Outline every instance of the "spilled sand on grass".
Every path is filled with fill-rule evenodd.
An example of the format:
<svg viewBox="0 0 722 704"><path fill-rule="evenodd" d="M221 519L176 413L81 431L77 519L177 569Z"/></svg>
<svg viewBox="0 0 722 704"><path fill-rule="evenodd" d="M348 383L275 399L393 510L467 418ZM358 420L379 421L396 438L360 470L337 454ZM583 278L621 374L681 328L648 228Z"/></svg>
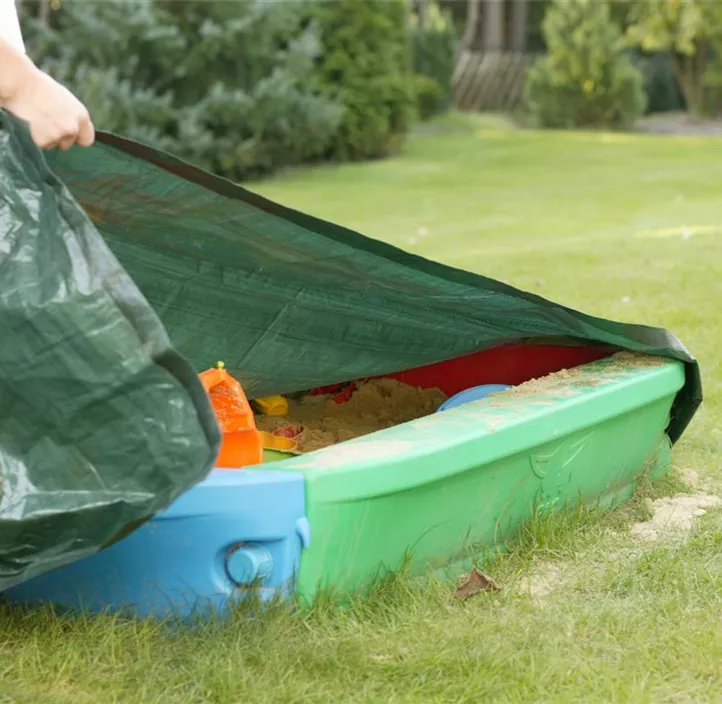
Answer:
<svg viewBox="0 0 722 704"><path fill-rule="evenodd" d="M634 523L629 530L630 543L625 547L609 554L607 559L617 564L636 560L656 545L678 544L684 542L692 533L700 517L712 509L719 509L722 505L722 498L709 494L692 494L661 498L647 503L653 516L647 521ZM537 606L542 606L547 597L561 588L567 588L580 578L573 562L546 561L540 560L532 566L530 573L521 577L515 588L516 593L529 597ZM599 564L599 570L603 569L603 565Z"/></svg>
<svg viewBox="0 0 722 704"><path fill-rule="evenodd" d="M529 596L532 600L537 601L541 600L548 596L560 586L564 584L567 577L568 566L555 563L549 562L535 565L531 573L521 579L517 587L517 592Z"/></svg>
<svg viewBox="0 0 722 704"><path fill-rule="evenodd" d="M635 560L657 544L677 544L683 542L692 534L700 517L706 514L709 509L722 509L722 498L714 494L702 493L698 488L701 482L699 474L695 469L685 468L680 471L680 479L691 489L698 489L694 494L680 494L646 502L651 515L650 520L634 523L629 530L629 535L632 539L628 546L609 554L608 558L614 562ZM575 574L574 565L562 562L538 561L532 568L530 573L521 578L517 586L517 592L528 596L540 606L544 599L558 588L567 585L571 577ZM610 531L610 535L616 535L615 531Z"/></svg>
<svg viewBox="0 0 722 704"><path fill-rule="evenodd" d="M677 496L662 498L648 502L648 507L652 514L652 518L647 521L635 523L630 530L630 535L634 538L646 542L655 542L684 539L693 529L698 518L706 514L708 509L717 508L722 505L722 497L710 494L682 494Z"/></svg>

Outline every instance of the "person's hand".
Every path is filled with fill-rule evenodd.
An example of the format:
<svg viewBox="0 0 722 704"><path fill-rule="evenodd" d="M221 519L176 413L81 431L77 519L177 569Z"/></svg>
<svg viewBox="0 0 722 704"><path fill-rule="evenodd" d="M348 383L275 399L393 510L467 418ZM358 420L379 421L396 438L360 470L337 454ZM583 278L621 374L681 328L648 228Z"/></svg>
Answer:
<svg viewBox="0 0 722 704"><path fill-rule="evenodd" d="M2 105L6 110L29 124L31 136L38 147L45 149L56 147L66 151L74 145L89 146L93 144L95 137L95 130L87 109L70 91L33 65L25 73L24 80L16 81L13 90L4 96Z"/></svg>

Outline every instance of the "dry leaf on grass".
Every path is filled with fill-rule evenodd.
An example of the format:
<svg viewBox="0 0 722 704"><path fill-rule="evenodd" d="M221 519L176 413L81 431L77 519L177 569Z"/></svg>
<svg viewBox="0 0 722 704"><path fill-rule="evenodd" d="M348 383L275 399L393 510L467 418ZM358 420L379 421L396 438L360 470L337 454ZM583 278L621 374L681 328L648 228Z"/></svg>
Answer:
<svg viewBox="0 0 722 704"><path fill-rule="evenodd" d="M501 589L500 585L491 577L474 568L466 580L456 591L456 597L463 601L475 595L485 591L495 591Z"/></svg>

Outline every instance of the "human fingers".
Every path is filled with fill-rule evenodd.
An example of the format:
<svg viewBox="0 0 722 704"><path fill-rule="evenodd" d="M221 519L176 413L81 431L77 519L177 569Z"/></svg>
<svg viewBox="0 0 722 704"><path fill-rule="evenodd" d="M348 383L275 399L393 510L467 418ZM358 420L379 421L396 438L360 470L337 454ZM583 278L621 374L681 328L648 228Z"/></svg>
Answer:
<svg viewBox="0 0 722 704"><path fill-rule="evenodd" d="M76 141L79 146L88 147L94 143L95 139L95 129L89 114L86 113L81 119L77 139Z"/></svg>
<svg viewBox="0 0 722 704"><path fill-rule="evenodd" d="M77 141L77 134L72 134L72 135L64 137L59 140L56 145L59 148L63 151L68 151Z"/></svg>

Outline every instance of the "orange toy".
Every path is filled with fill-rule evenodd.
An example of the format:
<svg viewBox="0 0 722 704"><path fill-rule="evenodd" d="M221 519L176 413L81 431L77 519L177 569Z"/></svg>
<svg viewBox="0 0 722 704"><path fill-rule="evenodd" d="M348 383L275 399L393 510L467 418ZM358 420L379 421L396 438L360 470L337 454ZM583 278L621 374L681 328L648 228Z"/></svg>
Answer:
<svg viewBox="0 0 722 704"><path fill-rule="evenodd" d="M261 463L263 459L263 439L256 427L255 420L251 407L239 382L226 371L221 361L213 368L200 373L200 379L209 396L223 437L219 455L216 462L217 468L240 468Z"/></svg>

